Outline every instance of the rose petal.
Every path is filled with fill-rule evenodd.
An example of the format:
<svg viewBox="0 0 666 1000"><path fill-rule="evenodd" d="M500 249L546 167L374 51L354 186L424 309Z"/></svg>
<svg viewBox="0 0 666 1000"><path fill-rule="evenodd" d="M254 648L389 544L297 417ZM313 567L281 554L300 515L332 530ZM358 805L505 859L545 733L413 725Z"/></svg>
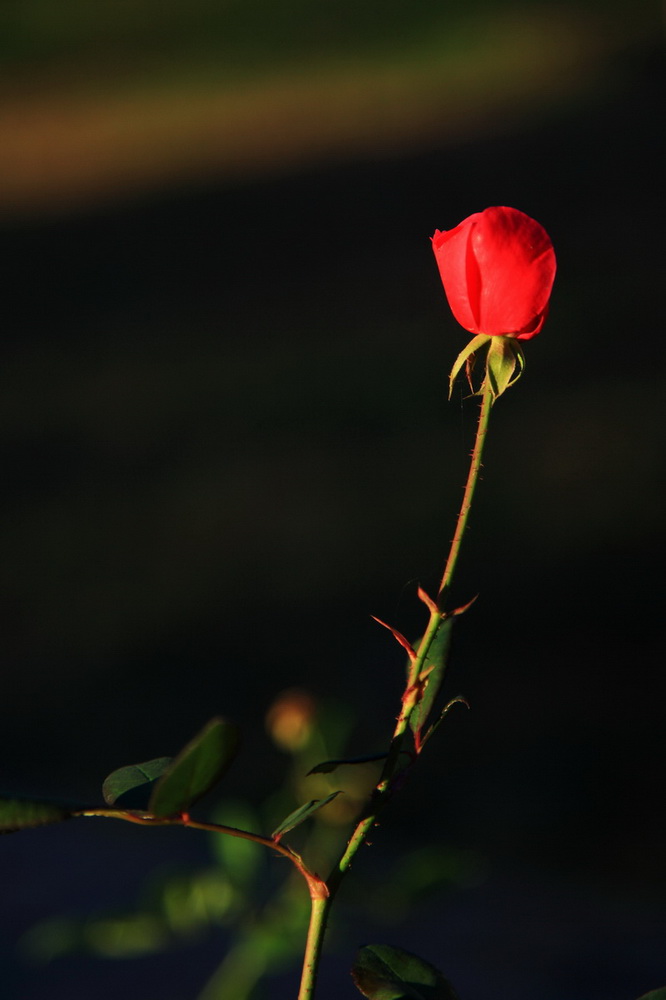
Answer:
<svg viewBox="0 0 666 1000"><path fill-rule="evenodd" d="M536 334L545 320L544 312L549 300L556 269L555 257L551 242L546 232L537 222L518 210L505 207L487 208L477 220L471 235L471 246L481 277L480 294L475 287L472 294L479 295L479 327L482 332L490 334L522 334L521 339L528 339Z"/></svg>
<svg viewBox="0 0 666 1000"><path fill-rule="evenodd" d="M481 213L475 213L452 230L441 232L437 230L432 238L432 243L441 278L449 305L457 321L466 329L472 332L477 332L478 308L475 315L475 308L468 290L468 282L470 278L475 285L477 280L475 276L476 262L470 267L469 258L469 242L474 223L481 217Z"/></svg>

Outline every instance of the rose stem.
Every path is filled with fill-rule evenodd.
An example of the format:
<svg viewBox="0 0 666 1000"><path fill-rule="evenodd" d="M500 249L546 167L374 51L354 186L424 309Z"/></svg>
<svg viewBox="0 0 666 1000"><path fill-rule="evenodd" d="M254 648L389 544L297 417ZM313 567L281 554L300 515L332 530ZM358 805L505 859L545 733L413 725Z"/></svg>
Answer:
<svg viewBox="0 0 666 1000"><path fill-rule="evenodd" d="M480 472L483 452L493 400L493 394L489 377L485 377L481 390L482 400L475 441L471 457L471 462L455 532L440 585L438 597L438 605L443 609L450 588L469 514Z"/></svg>
<svg viewBox="0 0 666 1000"><path fill-rule="evenodd" d="M323 898L312 893L312 906L298 1000L312 1000L315 992L317 973L329 912L335 894L354 857L377 821L380 811L390 795L391 782L398 765L400 748L412 713L419 699L408 696L417 690L416 684L430 645L444 616L444 601L450 588L481 467L483 450L494 396L487 376L481 388L482 401L469 471L456 527L439 590L438 608L431 608L430 620L411 667L409 681L385 766L365 814L356 827L345 850L327 880L328 896Z"/></svg>

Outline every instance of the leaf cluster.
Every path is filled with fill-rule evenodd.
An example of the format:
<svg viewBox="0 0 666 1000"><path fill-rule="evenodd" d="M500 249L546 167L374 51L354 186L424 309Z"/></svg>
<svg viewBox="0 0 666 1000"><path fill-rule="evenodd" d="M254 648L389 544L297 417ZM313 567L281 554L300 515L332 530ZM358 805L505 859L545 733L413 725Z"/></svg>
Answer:
<svg viewBox="0 0 666 1000"><path fill-rule="evenodd" d="M117 769L106 778L102 787L106 805L118 807L118 813L138 814L159 819L186 817L190 808L217 784L227 771L238 751L239 737L237 728L225 719L217 717L212 719L174 758L162 757ZM16 798L0 797L0 832L6 833L62 821L74 816L99 813L95 808ZM145 795L149 790L150 794L146 803Z"/></svg>

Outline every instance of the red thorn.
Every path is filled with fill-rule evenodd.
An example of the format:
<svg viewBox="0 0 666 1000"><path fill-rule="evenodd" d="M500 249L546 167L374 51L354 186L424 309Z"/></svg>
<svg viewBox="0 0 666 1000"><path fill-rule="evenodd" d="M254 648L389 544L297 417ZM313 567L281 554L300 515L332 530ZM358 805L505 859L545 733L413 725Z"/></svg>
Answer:
<svg viewBox="0 0 666 1000"><path fill-rule="evenodd" d="M431 613L436 614L440 614L439 609L437 605L429 595L419 586L417 591L417 595L422 602L427 606Z"/></svg>
<svg viewBox="0 0 666 1000"><path fill-rule="evenodd" d="M477 594L468 602L466 604L455 609L451 612L449 614L450 617L459 616L466 612L475 602L478 599L479 595Z"/></svg>
<svg viewBox="0 0 666 1000"><path fill-rule="evenodd" d="M409 657L412 662L416 659L416 653L407 639L397 630L377 617L373 615L371 617L382 626L389 630L397 641L407 652Z"/></svg>

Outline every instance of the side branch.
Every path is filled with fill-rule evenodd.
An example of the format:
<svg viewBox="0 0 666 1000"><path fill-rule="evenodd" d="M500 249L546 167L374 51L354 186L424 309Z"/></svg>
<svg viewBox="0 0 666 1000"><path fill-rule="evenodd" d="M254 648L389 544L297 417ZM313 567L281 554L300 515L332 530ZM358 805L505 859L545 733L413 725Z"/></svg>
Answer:
<svg viewBox="0 0 666 1000"><path fill-rule="evenodd" d="M188 813L172 817L157 817L152 814L133 810L102 809L84 810L72 814L77 816L114 818L146 826L180 826L227 835L251 841L266 847L288 859L306 881L312 900L328 898L329 893L326 883L315 873L309 870L299 855L286 845L271 838L225 825L191 819Z"/></svg>

